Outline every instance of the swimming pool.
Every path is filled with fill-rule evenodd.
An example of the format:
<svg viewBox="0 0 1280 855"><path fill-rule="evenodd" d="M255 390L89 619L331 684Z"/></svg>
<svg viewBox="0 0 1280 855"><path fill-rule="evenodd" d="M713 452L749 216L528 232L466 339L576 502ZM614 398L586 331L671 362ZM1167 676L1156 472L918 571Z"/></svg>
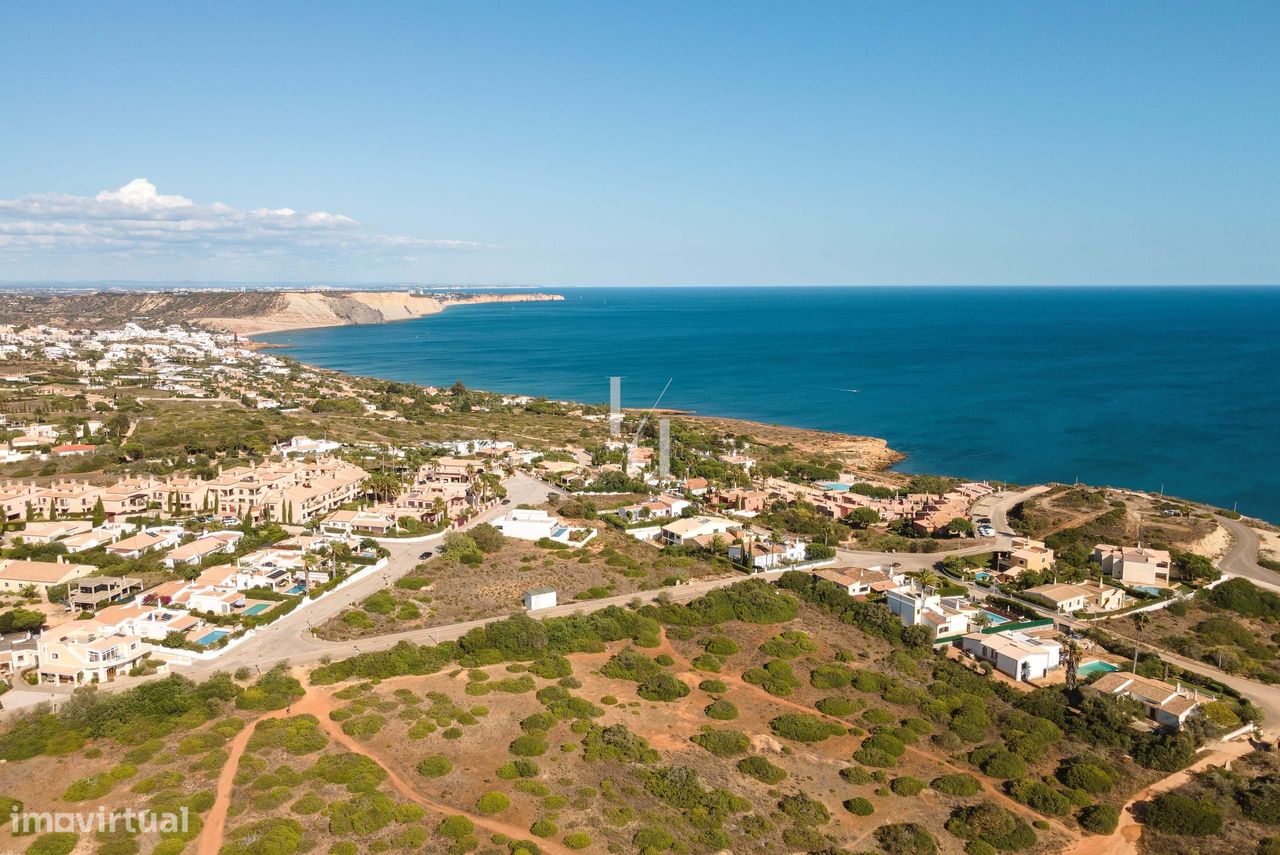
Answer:
<svg viewBox="0 0 1280 855"><path fill-rule="evenodd" d="M817 485L827 490L844 491L848 491L852 485L836 482L821 482Z"/></svg>
<svg viewBox="0 0 1280 855"><path fill-rule="evenodd" d="M1107 673L1120 670L1117 666L1102 660L1094 660L1077 667L1077 674L1087 676L1098 673Z"/></svg>
<svg viewBox="0 0 1280 855"><path fill-rule="evenodd" d="M288 589L285 593L289 595L298 595L304 593L306 590L306 585L299 583Z"/></svg>
<svg viewBox="0 0 1280 855"><path fill-rule="evenodd" d="M213 630L196 640L196 643L202 646L209 646L230 634L227 630Z"/></svg>
<svg viewBox="0 0 1280 855"><path fill-rule="evenodd" d="M988 580L991 578L991 573L984 571L979 571L974 573L975 580L980 582Z"/></svg>
<svg viewBox="0 0 1280 855"><path fill-rule="evenodd" d="M987 610L980 610L981 614L988 616L990 626L996 626L1010 622L1010 619L1001 615L992 612Z"/></svg>
<svg viewBox="0 0 1280 855"><path fill-rule="evenodd" d="M249 616L256 615L271 608L273 604L263 603L257 603L247 609L243 612L244 615Z"/></svg>
<svg viewBox="0 0 1280 855"><path fill-rule="evenodd" d="M1134 589L1154 596L1158 596L1162 593L1162 589L1156 586L1136 585L1135 584Z"/></svg>

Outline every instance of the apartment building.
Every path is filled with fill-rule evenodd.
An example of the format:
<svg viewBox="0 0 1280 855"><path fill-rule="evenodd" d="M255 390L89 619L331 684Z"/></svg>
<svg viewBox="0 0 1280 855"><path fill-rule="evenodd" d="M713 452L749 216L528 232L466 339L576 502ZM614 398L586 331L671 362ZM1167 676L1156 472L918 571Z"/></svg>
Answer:
<svg viewBox="0 0 1280 855"><path fill-rule="evenodd" d="M41 682L57 684L83 685L94 682L111 682L119 676L127 673L149 652L140 637L93 620L73 622L44 632L38 642L39 673Z"/></svg>
<svg viewBox="0 0 1280 855"><path fill-rule="evenodd" d="M36 561L16 559L0 559L0 594L13 595L30 585L47 598L49 588L67 584L75 579L89 575L97 569L91 565L68 563L60 557L57 561Z"/></svg>
<svg viewBox="0 0 1280 855"><path fill-rule="evenodd" d="M1139 587L1165 588L1169 586L1172 561L1169 551L1141 547L1124 547L1108 544L1096 544L1092 556L1093 560L1099 562L1104 573L1128 585Z"/></svg>

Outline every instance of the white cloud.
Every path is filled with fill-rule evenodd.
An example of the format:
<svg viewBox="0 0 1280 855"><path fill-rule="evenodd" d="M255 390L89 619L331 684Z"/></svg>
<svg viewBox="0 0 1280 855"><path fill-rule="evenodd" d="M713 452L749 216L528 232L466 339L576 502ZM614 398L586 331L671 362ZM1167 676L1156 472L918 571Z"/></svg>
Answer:
<svg viewBox="0 0 1280 855"><path fill-rule="evenodd" d="M318 260L354 255L411 257L418 251L496 249L494 245L462 240L432 239L373 232L348 216L321 211L305 213L289 208L240 210L218 202L203 206L184 196L160 194L152 182L140 177L115 190L105 190L92 197L53 192L32 194L13 199L0 199L0 252L8 255L102 253L120 257L207 260L261 257Z"/></svg>

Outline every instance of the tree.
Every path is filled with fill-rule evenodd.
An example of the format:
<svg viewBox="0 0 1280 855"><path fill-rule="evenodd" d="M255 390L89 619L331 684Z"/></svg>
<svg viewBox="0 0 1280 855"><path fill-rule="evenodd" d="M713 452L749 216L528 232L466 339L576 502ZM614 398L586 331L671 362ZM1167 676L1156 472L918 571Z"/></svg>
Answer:
<svg viewBox="0 0 1280 855"><path fill-rule="evenodd" d="M1209 558L1195 553L1183 551L1173 551L1173 568L1177 576L1185 581L1192 582L1208 582L1218 579L1221 574Z"/></svg>
<svg viewBox="0 0 1280 855"><path fill-rule="evenodd" d="M881 521L880 515L874 509L867 507L857 507L845 520L853 527L859 529L864 529Z"/></svg>
<svg viewBox="0 0 1280 855"><path fill-rule="evenodd" d="M947 529L950 534L960 536L972 535L974 531L974 527L971 521L962 517L958 517L947 523Z"/></svg>
<svg viewBox="0 0 1280 855"><path fill-rule="evenodd" d="M1068 690L1075 690L1078 684L1078 668L1081 651L1080 645L1075 641L1068 638L1063 646L1063 662L1065 669L1065 685Z"/></svg>
<svg viewBox="0 0 1280 855"><path fill-rule="evenodd" d="M922 589L936 588L940 582L940 577L933 569L926 568L918 571L914 575L915 581L919 584Z"/></svg>
<svg viewBox="0 0 1280 855"><path fill-rule="evenodd" d="M1140 641L1143 632L1151 622L1151 616L1145 612L1139 611L1132 613L1131 617L1133 621L1138 640ZM1135 673L1137 672L1138 650L1139 644L1135 643L1134 648L1134 665L1133 669Z"/></svg>

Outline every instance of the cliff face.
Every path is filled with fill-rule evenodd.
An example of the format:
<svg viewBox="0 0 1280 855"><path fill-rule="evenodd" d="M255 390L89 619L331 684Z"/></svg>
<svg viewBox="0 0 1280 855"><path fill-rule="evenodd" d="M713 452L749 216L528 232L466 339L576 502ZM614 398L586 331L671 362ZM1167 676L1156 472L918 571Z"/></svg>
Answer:
<svg viewBox="0 0 1280 855"><path fill-rule="evenodd" d="M415 318L437 313L453 304L563 300L561 295L534 293L457 293L416 295L405 292L349 291L219 291L105 292L82 293L28 293L7 295L0 302L0 323L30 324L47 323L75 328L118 326L131 320L147 325L183 322L245 335L301 328L380 323Z"/></svg>

